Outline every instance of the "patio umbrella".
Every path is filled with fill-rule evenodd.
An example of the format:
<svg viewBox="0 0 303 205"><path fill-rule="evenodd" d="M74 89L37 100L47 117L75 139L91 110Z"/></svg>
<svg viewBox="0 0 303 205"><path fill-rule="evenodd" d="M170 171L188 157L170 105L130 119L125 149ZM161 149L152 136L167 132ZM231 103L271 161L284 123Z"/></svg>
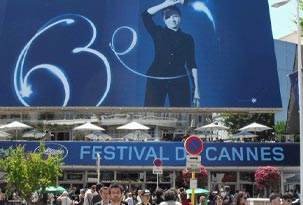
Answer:
<svg viewBox="0 0 303 205"><path fill-rule="evenodd" d="M137 131L142 130L146 130L150 129L150 128L137 122L133 121L131 122L119 127L117 127L117 129L126 130L139 130ZM137 132L132 132L125 136L126 137L128 137L125 139L131 139L141 141L145 139L146 138L142 139L141 140L139 133ZM132 138L131 136L132 134Z"/></svg>
<svg viewBox="0 0 303 205"><path fill-rule="evenodd" d="M218 135L216 134L211 133L206 131L203 132L196 135L202 139L205 139L211 137L218 137Z"/></svg>
<svg viewBox="0 0 303 205"><path fill-rule="evenodd" d="M194 193L197 194L208 194L211 192L209 190L201 188L195 188ZM192 194L192 189L187 189L186 192L188 194Z"/></svg>
<svg viewBox="0 0 303 205"><path fill-rule="evenodd" d="M10 139L11 137L11 135L10 134L3 131L0 131L0 139Z"/></svg>
<svg viewBox="0 0 303 205"><path fill-rule="evenodd" d="M252 123L246 126L239 129L241 131L252 132L256 133L257 132L261 132L263 131L273 129L269 127L264 125L260 124L253 122L255 123Z"/></svg>
<svg viewBox="0 0 303 205"><path fill-rule="evenodd" d="M32 127L23 123L16 121L10 123L9 124L3 125L0 128L0 129L11 130L17 130L15 129L19 130L32 128Z"/></svg>
<svg viewBox="0 0 303 205"><path fill-rule="evenodd" d="M252 138L257 137L257 135L253 133L244 131L242 131L240 132L235 134L230 137L237 139L240 138Z"/></svg>
<svg viewBox="0 0 303 205"><path fill-rule="evenodd" d="M26 131L28 132L23 133L22 138L34 138L38 139L39 138L43 138L45 134L45 133L42 132L34 129L35 130Z"/></svg>
<svg viewBox="0 0 303 205"><path fill-rule="evenodd" d="M49 186L45 188L45 192L43 193L56 193L57 192L56 187L52 186ZM42 190L41 187L38 191L39 192L43 191Z"/></svg>
<svg viewBox="0 0 303 205"><path fill-rule="evenodd" d="M117 129L132 130L146 130L150 129L150 128L141 124L137 122L133 121L134 122L131 122L117 128Z"/></svg>
<svg viewBox="0 0 303 205"><path fill-rule="evenodd" d="M152 137L147 133L139 131L136 131L129 133L123 137L126 139L134 141L135 140L142 141L147 139L151 139Z"/></svg>
<svg viewBox="0 0 303 205"><path fill-rule="evenodd" d="M85 136L85 138L87 138L93 140L104 141L112 139L113 138L109 135L100 131L95 131L97 132L94 132Z"/></svg>
<svg viewBox="0 0 303 205"><path fill-rule="evenodd" d="M74 128L73 129L73 130L88 131L86 130L98 131L102 131L106 130L104 129L103 128L93 124L89 122L88 122L86 123L85 123L81 125Z"/></svg>
<svg viewBox="0 0 303 205"><path fill-rule="evenodd" d="M216 136L219 136L217 135L213 135L214 133L214 131L225 130L229 129L228 128L228 127L214 123L211 123L197 128L194 130L198 131L205 132L211 132L210 137L212 138Z"/></svg>
<svg viewBox="0 0 303 205"><path fill-rule="evenodd" d="M9 124L3 125L0 128L0 129L9 130L15 130L16 132L16 136L18 139L18 130L22 130L32 128L32 127L23 123L16 121L10 123Z"/></svg>
<svg viewBox="0 0 303 205"><path fill-rule="evenodd" d="M228 127L221 125L219 125L214 123L210 123L210 124L205 125L201 127L196 128L195 130L198 131L209 131L211 132L217 130L227 130L228 128Z"/></svg>
<svg viewBox="0 0 303 205"><path fill-rule="evenodd" d="M56 189L56 192L61 193L65 191L67 191L64 187L60 186L58 186L54 189Z"/></svg>

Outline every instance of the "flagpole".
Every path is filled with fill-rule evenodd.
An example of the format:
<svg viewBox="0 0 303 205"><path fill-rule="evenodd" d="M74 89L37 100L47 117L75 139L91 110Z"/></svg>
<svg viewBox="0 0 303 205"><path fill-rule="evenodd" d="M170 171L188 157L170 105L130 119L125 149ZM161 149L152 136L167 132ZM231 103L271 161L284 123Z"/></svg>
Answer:
<svg viewBox="0 0 303 205"><path fill-rule="evenodd" d="M299 128L300 136L299 134L300 140L300 202L302 205L303 199L303 118L302 112L303 106L302 91L302 63L301 46L302 42L301 41L301 30L300 11L300 0L297 0L297 37L298 42L297 49L298 77L298 86L299 106Z"/></svg>
<svg viewBox="0 0 303 205"><path fill-rule="evenodd" d="M96 161L97 165L97 183L101 182L100 181L100 159L101 161L100 153L97 153L97 163Z"/></svg>

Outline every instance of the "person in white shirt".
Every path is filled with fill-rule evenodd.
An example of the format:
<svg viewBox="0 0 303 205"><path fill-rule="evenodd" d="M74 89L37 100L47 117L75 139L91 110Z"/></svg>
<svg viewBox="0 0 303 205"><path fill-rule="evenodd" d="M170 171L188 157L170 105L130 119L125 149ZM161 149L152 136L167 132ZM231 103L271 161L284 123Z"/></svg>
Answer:
<svg viewBox="0 0 303 205"><path fill-rule="evenodd" d="M85 194L84 201L84 205L93 205L93 200L92 202L93 197L93 193L91 189L87 189Z"/></svg>
<svg viewBox="0 0 303 205"><path fill-rule="evenodd" d="M66 191L65 191L56 199L61 202L61 205L71 205L71 200L68 196L68 192Z"/></svg>
<svg viewBox="0 0 303 205"><path fill-rule="evenodd" d="M127 195L127 199L126 197L125 202L127 202L128 205L134 205L134 202L132 192L128 192Z"/></svg>
<svg viewBox="0 0 303 205"><path fill-rule="evenodd" d="M136 196L137 200L137 203L141 203L142 201L142 199L141 199L143 191L142 190L138 190L137 193L137 198Z"/></svg>

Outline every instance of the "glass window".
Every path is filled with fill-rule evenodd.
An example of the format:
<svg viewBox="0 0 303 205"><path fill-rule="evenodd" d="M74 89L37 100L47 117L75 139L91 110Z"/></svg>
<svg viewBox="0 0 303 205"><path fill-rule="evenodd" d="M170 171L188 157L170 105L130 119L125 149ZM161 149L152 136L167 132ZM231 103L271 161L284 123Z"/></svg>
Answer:
<svg viewBox="0 0 303 205"><path fill-rule="evenodd" d="M67 175L66 175L68 180L82 180L83 176L83 174L81 173L67 173Z"/></svg>
<svg viewBox="0 0 303 205"><path fill-rule="evenodd" d="M144 180L144 175L139 172L118 172L117 171L116 176L117 181L123 182L124 181L130 181L139 182Z"/></svg>
<svg viewBox="0 0 303 205"><path fill-rule="evenodd" d="M211 182L223 183L228 182L237 182L237 173L235 172L211 172Z"/></svg>
<svg viewBox="0 0 303 205"><path fill-rule="evenodd" d="M254 177L255 173L253 172L240 172L240 181L249 182L254 182L255 180L255 175Z"/></svg>
<svg viewBox="0 0 303 205"><path fill-rule="evenodd" d="M162 182L169 182L171 181L170 177L171 179L171 172L166 172L168 171L164 172L163 170L163 174L159 174L159 180L160 184ZM147 171L146 174L146 181L149 182L157 182L157 176L155 173L154 175L152 171Z"/></svg>
<svg viewBox="0 0 303 205"><path fill-rule="evenodd" d="M294 192L294 193L298 193L300 185L300 173L298 172L284 172L283 176L284 188L285 192L287 192L291 190L295 191Z"/></svg>

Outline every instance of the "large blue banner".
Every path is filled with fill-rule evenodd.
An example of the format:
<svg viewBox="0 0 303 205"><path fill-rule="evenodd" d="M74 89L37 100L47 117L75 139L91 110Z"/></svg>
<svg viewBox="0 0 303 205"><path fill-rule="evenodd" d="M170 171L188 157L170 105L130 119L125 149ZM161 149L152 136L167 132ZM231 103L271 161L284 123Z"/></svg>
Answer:
<svg viewBox="0 0 303 205"><path fill-rule="evenodd" d="M163 166L186 166L186 158L187 154L184 148L184 143L180 142L60 142L45 142L46 154L52 154L61 153L64 158L65 165L95 165L97 153L100 153L102 166L153 166L154 159L159 158L163 161ZM299 144L295 143L204 143L204 149L201 154L202 160L202 164L206 166L264 166L268 165L277 166L299 166ZM35 152L39 147L39 142L13 141L0 141L0 149L8 149L10 146L25 145L26 151Z"/></svg>
<svg viewBox="0 0 303 205"><path fill-rule="evenodd" d="M179 3L175 5L179 11L173 9L163 15L161 11L151 12L146 10L156 5L163 4L164 0L131 0L127 1L115 0L54 0L50 1L32 0L1 0L0 8L0 106L96 106L177 107L248 108L282 108L269 13L268 2L263 0L250 1L246 0L207 1L199 0L190 0L183 5ZM173 32L171 23L178 24L178 30ZM197 75L192 73L197 69Z"/></svg>

